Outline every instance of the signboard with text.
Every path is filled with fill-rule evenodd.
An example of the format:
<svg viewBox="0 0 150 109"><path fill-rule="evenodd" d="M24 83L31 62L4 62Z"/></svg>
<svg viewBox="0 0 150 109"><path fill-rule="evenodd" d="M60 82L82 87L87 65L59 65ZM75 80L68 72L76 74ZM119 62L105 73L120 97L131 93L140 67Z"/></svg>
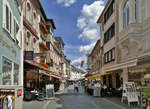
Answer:
<svg viewBox="0 0 150 109"><path fill-rule="evenodd" d="M46 86L46 95L47 99L49 99L55 96L54 93L54 85L53 84L49 84L47 85Z"/></svg>
<svg viewBox="0 0 150 109"><path fill-rule="evenodd" d="M24 54L24 60L33 60L34 58L34 52L32 51L25 51Z"/></svg>
<svg viewBox="0 0 150 109"><path fill-rule="evenodd" d="M128 102L129 107L131 102L135 102L139 103L137 95L135 83L133 82L126 82L124 85L124 94L122 94L126 96L128 101Z"/></svg>

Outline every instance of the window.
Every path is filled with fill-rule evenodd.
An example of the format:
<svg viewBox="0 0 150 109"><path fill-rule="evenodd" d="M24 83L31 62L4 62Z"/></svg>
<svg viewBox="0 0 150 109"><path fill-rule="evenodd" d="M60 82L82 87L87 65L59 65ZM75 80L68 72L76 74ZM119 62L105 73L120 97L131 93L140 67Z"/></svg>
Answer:
<svg viewBox="0 0 150 109"><path fill-rule="evenodd" d="M109 18L112 14L114 10L115 6L114 5L114 0L112 0L111 4L110 5L104 15L104 23L106 23Z"/></svg>
<svg viewBox="0 0 150 109"><path fill-rule="evenodd" d="M35 51L37 50L36 43L36 39L34 37L33 42L33 51L37 52Z"/></svg>
<svg viewBox="0 0 150 109"><path fill-rule="evenodd" d="M15 63L14 64L14 85L19 85L19 65Z"/></svg>
<svg viewBox="0 0 150 109"><path fill-rule="evenodd" d="M33 18L34 16L33 23L35 30L36 28L36 13L34 12Z"/></svg>
<svg viewBox="0 0 150 109"><path fill-rule="evenodd" d="M46 44L49 49L50 50L51 50L51 46L50 42L46 42Z"/></svg>
<svg viewBox="0 0 150 109"><path fill-rule="evenodd" d="M105 32L104 37L104 43L105 43L112 38L115 34L115 24L114 24Z"/></svg>
<svg viewBox="0 0 150 109"><path fill-rule="evenodd" d="M16 40L19 29L19 26L16 21L14 18L14 37Z"/></svg>
<svg viewBox="0 0 150 109"><path fill-rule="evenodd" d="M31 12L31 8L29 3L27 3L27 9L26 13L26 17L30 22Z"/></svg>
<svg viewBox="0 0 150 109"><path fill-rule="evenodd" d="M138 2L137 4L138 0L135 0L135 21L137 21L137 17L138 7Z"/></svg>
<svg viewBox="0 0 150 109"><path fill-rule="evenodd" d="M11 80L12 80L11 76L12 72L12 62L6 58L3 57L2 71L3 83L3 85L11 85Z"/></svg>
<svg viewBox="0 0 150 109"><path fill-rule="evenodd" d="M130 18L129 20L130 16L129 4L129 0L127 0L127 1L124 6L123 9L123 28L126 28L128 26L129 22Z"/></svg>
<svg viewBox="0 0 150 109"><path fill-rule="evenodd" d="M104 64L106 64L115 60L115 48L114 48L110 50L104 54Z"/></svg>
<svg viewBox="0 0 150 109"><path fill-rule="evenodd" d="M19 39L18 37L18 40L15 39L17 39L17 33L19 32L19 28L20 28L15 17L13 16L9 3L8 4L5 0L3 6L3 27L10 35L13 39L17 41L17 42L18 44L20 40ZM18 36L19 37L19 34Z"/></svg>
<svg viewBox="0 0 150 109"><path fill-rule="evenodd" d="M9 29L9 9L7 5L6 6L6 27L8 31Z"/></svg>
<svg viewBox="0 0 150 109"><path fill-rule="evenodd" d="M6 4L4 7L5 11L4 16L5 16L3 20L3 21L5 24L4 23L4 27L10 34L11 36L12 32L12 28L13 22L12 23L13 17L10 7L9 9L9 5Z"/></svg>
<svg viewBox="0 0 150 109"><path fill-rule="evenodd" d="M30 46L30 34L31 33L27 32L26 43L26 50L29 50Z"/></svg>
<svg viewBox="0 0 150 109"><path fill-rule="evenodd" d="M3 60L2 63L3 61L2 66L2 77L3 85L19 85L19 64L14 63L8 59L4 57L3 56Z"/></svg>

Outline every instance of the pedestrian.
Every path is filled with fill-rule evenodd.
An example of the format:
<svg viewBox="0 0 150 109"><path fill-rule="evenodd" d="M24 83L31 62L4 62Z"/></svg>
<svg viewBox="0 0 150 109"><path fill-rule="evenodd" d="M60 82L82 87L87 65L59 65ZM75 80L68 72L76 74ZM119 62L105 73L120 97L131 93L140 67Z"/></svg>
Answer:
<svg viewBox="0 0 150 109"><path fill-rule="evenodd" d="M78 92L77 93L79 92L78 86L78 82L75 82L74 85L74 92Z"/></svg>
<svg viewBox="0 0 150 109"><path fill-rule="evenodd" d="M101 96L101 85L99 81L96 81L94 85L94 96Z"/></svg>

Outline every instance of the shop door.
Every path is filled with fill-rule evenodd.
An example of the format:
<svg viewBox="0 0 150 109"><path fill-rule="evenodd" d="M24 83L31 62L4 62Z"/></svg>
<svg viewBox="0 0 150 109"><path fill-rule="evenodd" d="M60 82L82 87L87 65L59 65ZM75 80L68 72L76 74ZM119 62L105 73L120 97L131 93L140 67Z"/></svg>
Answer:
<svg viewBox="0 0 150 109"><path fill-rule="evenodd" d="M109 88L112 88L112 75L109 75L108 78L109 84Z"/></svg>
<svg viewBox="0 0 150 109"><path fill-rule="evenodd" d="M116 77L116 88L119 88L121 86L121 82L119 74L117 72Z"/></svg>
<svg viewBox="0 0 150 109"><path fill-rule="evenodd" d="M103 79L103 84L107 85L106 84L106 76L104 74Z"/></svg>

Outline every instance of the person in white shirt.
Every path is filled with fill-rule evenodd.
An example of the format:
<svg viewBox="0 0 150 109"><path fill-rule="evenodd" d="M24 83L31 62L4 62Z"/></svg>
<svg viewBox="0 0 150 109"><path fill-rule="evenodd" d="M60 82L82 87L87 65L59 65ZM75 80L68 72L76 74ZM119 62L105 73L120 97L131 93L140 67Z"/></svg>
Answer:
<svg viewBox="0 0 150 109"><path fill-rule="evenodd" d="M101 91L101 85L99 81L96 81L94 85L94 96L101 96L101 93L100 95Z"/></svg>
<svg viewBox="0 0 150 109"><path fill-rule="evenodd" d="M78 92L77 93L79 92L78 86L79 88L78 83L79 82L75 82L74 85L74 92Z"/></svg>

